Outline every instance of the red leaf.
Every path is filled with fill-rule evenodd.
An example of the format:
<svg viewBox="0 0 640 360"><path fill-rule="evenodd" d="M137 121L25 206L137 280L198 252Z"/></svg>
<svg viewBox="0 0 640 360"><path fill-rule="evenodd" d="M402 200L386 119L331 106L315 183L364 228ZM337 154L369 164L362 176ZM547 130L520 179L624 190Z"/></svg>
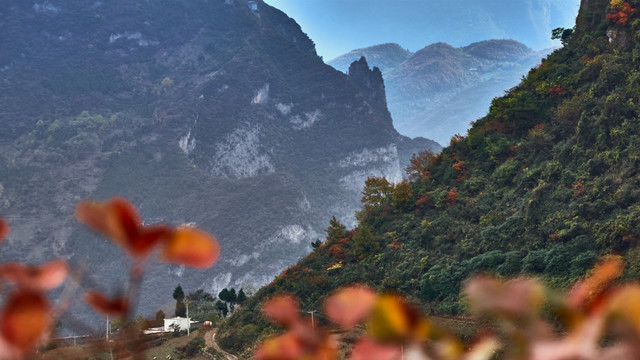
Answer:
<svg viewBox="0 0 640 360"><path fill-rule="evenodd" d="M335 323L346 329L351 328L366 318L371 312L376 302L377 296L375 292L367 287L361 285L357 285L342 289L328 298L325 304L325 314Z"/></svg>
<svg viewBox="0 0 640 360"><path fill-rule="evenodd" d="M69 269L67 263L62 260L55 260L41 266L29 266L19 263L8 263L0 268L0 274L5 281L12 282L20 287L38 290L49 290L57 287L65 280L69 273Z"/></svg>
<svg viewBox="0 0 640 360"><path fill-rule="evenodd" d="M289 295L281 295L272 298L265 302L262 308L262 312L268 317L281 324L289 327L298 322L299 322L299 309L297 301L295 298Z"/></svg>
<svg viewBox="0 0 640 360"><path fill-rule="evenodd" d="M121 246L133 257L143 257L148 255L152 251L158 242L168 237L173 232L169 227L162 225L147 227L143 226L138 213L133 205L125 199L119 198L115 198L106 202L94 202L86 201L79 204L76 209L76 218L94 230L109 238Z"/></svg>
<svg viewBox="0 0 640 360"><path fill-rule="evenodd" d="M123 198L114 198L107 203L108 205L107 221L110 221L114 223L108 224L114 232L114 235L119 238L130 241L134 239L138 236L142 224L138 212L132 204Z"/></svg>
<svg viewBox="0 0 640 360"><path fill-rule="evenodd" d="M8 224L1 218L0 219L0 241L4 239L10 232L10 228Z"/></svg>
<svg viewBox="0 0 640 360"><path fill-rule="evenodd" d="M128 250L131 239L135 238L138 234L141 223L139 216L133 205L126 200L121 198L115 198L106 202L94 202L88 201L82 202L77 206L75 215L77 219L101 234L111 239L124 247Z"/></svg>
<svg viewBox="0 0 640 360"><path fill-rule="evenodd" d="M219 245L215 238L209 234L199 229L190 227L178 227L167 240L167 243L161 254L162 260L175 263L197 268L207 268L213 265L219 256L220 250Z"/></svg>
<svg viewBox="0 0 640 360"><path fill-rule="evenodd" d="M119 297L112 299L107 298L105 295L97 291L88 291L85 296L85 301L97 311L104 315L120 316L128 313L129 307L129 300L125 297Z"/></svg>
<svg viewBox="0 0 640 360"><path fill-rule="evenodd" d="M154 226L144 227L140 229L138 235L129 242L130 253L136 256L146 256L152 251L157 243L168 238L172 235L173 231L170 227L163 225L156 225Z"/></svg>
<svg viewBox="0 0 640 360"><path fill-rule="evenodd" d="M21 290L11 294L0 314L0 331L5 340L22 351L27 351L36 345L43 336L51 324L52 320L50 312L50 304L48 300L42 293L29 290Z"/></svg>

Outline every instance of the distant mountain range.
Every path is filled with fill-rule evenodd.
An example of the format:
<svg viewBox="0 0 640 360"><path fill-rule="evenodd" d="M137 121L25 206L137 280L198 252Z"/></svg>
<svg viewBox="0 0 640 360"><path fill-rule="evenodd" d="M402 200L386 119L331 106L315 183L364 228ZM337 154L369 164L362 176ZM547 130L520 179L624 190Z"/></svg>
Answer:
<svg viewBox="0 0 640 360"><path fill-rule="evenodd" d="M221 288L263 284L311 250L310 242L323 237L323 230L332 215L352 224L366 177L373 175L400 181L411 154L426 149L441 150L432 140L407 138L395 131L386 105L382 76L365 62L356 62L348 76L324 64L315 51L314 44L291 18L260 1L230 0L192 1L167 1L119 0L88 2L81 0L30 2L11 0L0 3L0 152L0 215L11 224L13 232L3 245L3 259L40 263L55 257L65 258L94 278L84 284L116 294L127 275L127 256L116 246L82 228L73 218L74 205L83 198L102 199L123 195L134 203L147 223L166 222L173 224L192 222L218 236L222 249L221 259L210 271L192 271L179 266L151 263L143 285L144 300L138 311L149 314L172 302L171 293L179 282L187 293L202 288L216 295Z"/></svg>
<svg viewBox="0 0 640 360"><path fill-rule="evenodd" d="M350 62L364 56L372 66L381 68L385 82L388 102L395 126L400 133L410 136L424 136L435 140L442 144L447 144L452 135L465 133L471 122L485 115L493 98L501 95L519 82L522 77L546 55L552 51L551 49L537 52L514 40L488 40L457 48L445 43L434 43L413 54L396 44L385 44L352 51L327 63L340 71L346 71Z"/></svg>
<svg viewBox="0 0 640 360"><path fill-rule="evenodd" d="M296 19L318 45L318 53L328 60L354 49L382 43L397 42L404 48L416 51L428 44L442 41L458 47L489 39L514 39L535 50L539 50L559 45L559 41L550 40L552 29L559 27L570 28L574 26L580 0L460 0L453 2L446 0L405 0L401 1L329 0L266 0Z"/></svg>

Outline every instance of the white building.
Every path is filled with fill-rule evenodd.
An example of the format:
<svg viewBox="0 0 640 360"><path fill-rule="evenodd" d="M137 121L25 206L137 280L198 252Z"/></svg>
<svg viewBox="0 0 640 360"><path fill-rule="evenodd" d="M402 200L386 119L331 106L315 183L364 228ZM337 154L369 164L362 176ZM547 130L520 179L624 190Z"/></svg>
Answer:
<svg viewBox="0 0 640 360"><path fill-rule="evenodd" d="M166 332L170 332L174 330L174 328L178 328L180 330L187 330L190 328L191 318L175 317L173 318L165 318L164 321L164 331Z"/></svg>

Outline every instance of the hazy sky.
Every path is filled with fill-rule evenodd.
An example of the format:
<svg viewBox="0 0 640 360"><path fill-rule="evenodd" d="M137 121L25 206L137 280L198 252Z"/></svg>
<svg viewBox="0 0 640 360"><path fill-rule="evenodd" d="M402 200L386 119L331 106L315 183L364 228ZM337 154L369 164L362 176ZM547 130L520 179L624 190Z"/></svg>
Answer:
<svg viewBox="0 0 640 360"><path fill-rule="evenodd" d="M264 0L269 4L283 11L296 20L315 43L319 54L328 60L354 49L389 42L395 42L412 51L418 50L434 42L443 41L455 46L463 46L475 41L510 38L519 40L535 50L555 45L549 38L552 29L558 27L573 27L580 0Z"/></svg>

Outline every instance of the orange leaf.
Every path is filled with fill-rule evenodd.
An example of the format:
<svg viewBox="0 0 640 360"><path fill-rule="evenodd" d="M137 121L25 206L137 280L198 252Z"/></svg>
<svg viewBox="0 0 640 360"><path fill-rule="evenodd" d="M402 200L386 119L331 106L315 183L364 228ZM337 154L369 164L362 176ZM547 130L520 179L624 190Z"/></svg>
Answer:
<svg viewBox="0 0 640 360"><path fill-rule="evenodd" d="M125 297L118 297L113 299L109 299L103 294L97 291L88 291L85 296L85 301L97 311L104 315L120 316L128 313L129 307L129 300Z"/></svg>
<svg viewBox="0 0 640 360"><path fill-rule="evenodd" d="M0 315L0 330L4 339L9 343L23 351L26 351L35 346L37 342L41 339L49 327L52 321L50 311L50 304L48 300L42 293L30 290L24 291L13 292L9 297Z"/></svg>
<svg viewBox="0 0 640 360"><path fill-rule="evenodd" d="M374 291L367 287L358 285L342 289L328 298L325 304L325 314L335 323L346 329L351 328L364 319L370 314L375 304L377 295Z"/></svg>
<svg viewBox="0 0 640 360"><path fill-rule="evenodd" d="M19 263L8 263L0 268L0 273L3 279L6 281L15 283L18 287L30 288L38 290L50 290L59 286L65 280L69 273L69 269L67 263L62 260L55 260L40 266L29 266Z"/></svg>
<svg viewBox="0 0 640 360"><path fill-rule="evenodd" d="M618 319L627 323L636 331L636 336L640 336L640 306L638 306L638 301L640 298L640 285L628 285L613 292L606 305L607 307L607 312L616 319Z"/></svg>
<svg viewBox="0 0 640 360"><path fill-rule="evenodd" d="M190 227L178 227L167 240L167 243L161 254L162 260L197 268L208 268L217 260L220 250L219 245L215 238L209 234L199 229Z"/></svg>
<svg viewBox="0 0 640 360"><path fill-rule="evenodd" d="M1 218L0 219L0 241L4 239L10 232L10 228L8 224Z"/></svg>
<svg viewBox="0 0 640 360"><path fill-rule="evenodd" d="M600 303L605 292L611 285L621 274L624 268L623 260L618 256L609 256L604 259L595 266L591 274L585 279L576 284L569 293L569 304L575 308L582 308L590 311L596 309Z"/></svg>
<svg viewBox="0 0 640 360"><path fill-rule="evenodd" d="M395 360L401 358L401 351L400 347L387 344L382 344L368 338L360 338L354 346L354 347L349 358L351 360Z"/></svg>
<svg viewBox="0 0 640 360"><path fill-rule="evenodd" d="M155 245L160 241L169 238L172 234L174 230L169 227L164 225L154 225L156 226L143 227L135 238L131 239L129 243L130 253L135 256L146 256L153 250Z"/></svg>
<svg viewBox="0 0 640 360"><path fill-rule="evenodd" d="M255 354L255 358L258 360L294 360L302 358L303 350L303 345L300 339L293 332L289 332L277 337L266 340L260 345Z"/></svg>
<svg viewBox="0 0 640 360"><path fill-rule="evenodd" d="M420 341L426 340L430 330L430 326L426 319L421 318L419 313L410 305L398 296L387 294L379 297L374 307L368 326L369 332L375 339L383 341L407 341L411 340Z"/></svg>
<svg viewBox="0 0 640 360"><path fill-rule="evenodd" d="M297 301L295 298L289 295L279 295L268 300L263 304L262 311L266 316L283 325L289 327L300 321L298 313L299 309Z"/></svg>
<svg viewBox="0 0 640 360"><path fill-rule="evenodd" d="M284 334L267 340L259 347L255 354L256 359L265 360L273 359L274 360L296 360L300 359L317 360L335 360L337 357L337 352L338 344L326 332L319 328L314 329L306 324L299 322L294 325L292 329Z"/></svg>
<svg viewBox="0 0 640 360"><path fill-rule="evenodd" d="M76 206L75 215L78 220L94 230L109 238L112 238L112 232L108 225L106 220L108 211L106 203L95 202L91 201L83 201Z"/></svg>

